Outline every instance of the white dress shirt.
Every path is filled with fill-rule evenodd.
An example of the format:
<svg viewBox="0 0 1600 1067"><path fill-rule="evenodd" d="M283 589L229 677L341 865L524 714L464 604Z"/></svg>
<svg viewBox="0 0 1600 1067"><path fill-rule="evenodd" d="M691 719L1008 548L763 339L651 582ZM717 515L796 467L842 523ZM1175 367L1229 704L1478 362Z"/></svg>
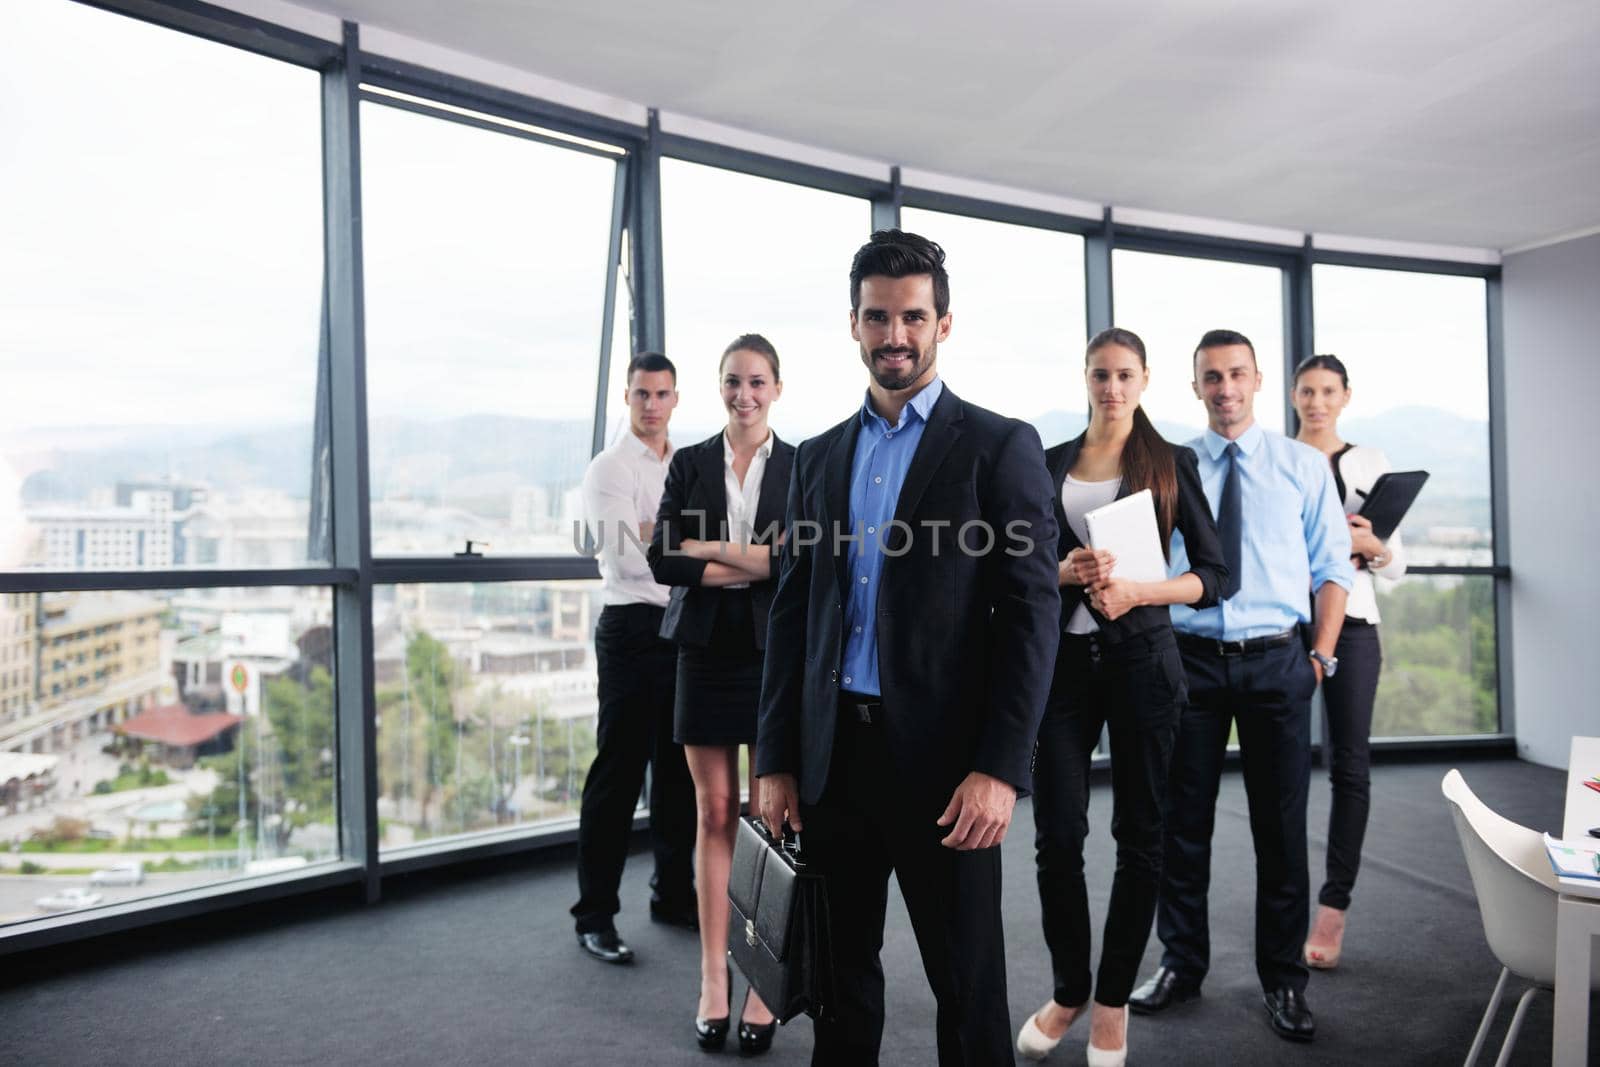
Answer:
<svg viewBox="0 0 1600 1067"><path fill-rule="evenodd" d="M649 568L643 547L649 540L640 536L640 524L655 522L673 449L669 441L663 457L628 430L591 461L583 477L582 492L586 526L598 547L598 564L604 584L602 599L605 605L644 603L665 608L670 594L669 587L657 584Z"/></svg>
<svg viewBox="0 0 1600 1067"><path fill-rule="evenodd" d="M1380 621L1374 578L1378 576L1390 581L1396 581L1404 575L1406 567L1401 534L1397 529L1385 543L1389 558L1383 567L1368 566L1356 570L1346 609L1346 616L1363 619L1374 624ZM1356 513L1379 476L1392 470L1382 450L1366 446L1353 446L1339 458L1339 474L1344 484L1345 498L1342 502L1347 515Z"/></svg>
<svg viewBox="0 0 1600 1067"><path fill-rule="evenodd" d="M760 490L765 468L773 447L773 436L769 429L768 437L757 449L746 472L742 486L734 469L735 453L725 430L722 436L724 447L725 492L727 503L727 541L734 544L749 544L756 532L753 527L758 510ZM725 586L730 589L750 588L748 581Z"/></svg>

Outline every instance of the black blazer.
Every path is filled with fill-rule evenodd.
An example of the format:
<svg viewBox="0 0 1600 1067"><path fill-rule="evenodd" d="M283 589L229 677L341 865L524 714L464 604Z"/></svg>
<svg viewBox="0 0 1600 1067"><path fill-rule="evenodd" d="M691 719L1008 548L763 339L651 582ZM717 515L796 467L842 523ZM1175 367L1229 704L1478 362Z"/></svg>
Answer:
<svg viewBox="0 0 1600 1067"><path fill-rule="evenodd" d="M961 780L974 769L998 777L1025 792L1031 787L1032 753L1054 666L1059 614L1055 556L1057 531L1040 441L1032 427L961 401L947 386L933 408L899 495L894 518L912 529L888 525L876 623L885 732L894 774L922 810L935 818ZM816 803L827 780L838 711L849 546L832 542L833 526L850 535L849 490L861 415L857 414L799 447L790 488L779 584L771 609L755 759L756 774L795 773L803 803ZM981 557L961 552L957 542L963 523L984 520L995 533L994 547ZM965 543L982 549L982 530L971 529ZM810 536L801 523L819 523L820 541ZM948 525L925 528L924 520L940 520Z"/></svg>
<svg viewBox="0 0 1600 1067"><path fill-rule="evenodd" d="M1189 605L1197 609L1213 606L1228 575L1213 517L1199 477L1196 457L1189 447L1169 444L1175 465L1178 495L1174 526L1183 536L1191 571L1200 579L1203 590L1201 598ZM1084 547L1068 522L1061 502L1061 486L1083 446L1084 434L1047 450L1046 463L1052 480L1054 512L1060 533L1056 560L1064 560L1073 549ZM1108 620L1090 605L1089 609L1108 644L1170 624L1170 610L1165 606L1144 606L1133 609L1115 620ZM1085 602L1085 588L1071 584L1060 586L1061 607L1060 626L1063 632L1078 606ZM1118 500L1130 494L1130 488L1125 481L1117 495Z"/></svg>
<svg viewBox="0 0 1600 1067"><path fill-rule="evenodd" d="M646 559L657 582L673 587L660 630L660 636L683 644L705 646L710 640L723 589L701 586L707 562L674 554L683 540L729 540L723 433L703 442L677 450L671 460ZM775 541L783 519L785 500L796 449L773 435L773 447L763 473L756 514L752 523L755 543L767 544ZM765 648L768 614L776 584L774 579L750 582L756 647Z"/></svg>

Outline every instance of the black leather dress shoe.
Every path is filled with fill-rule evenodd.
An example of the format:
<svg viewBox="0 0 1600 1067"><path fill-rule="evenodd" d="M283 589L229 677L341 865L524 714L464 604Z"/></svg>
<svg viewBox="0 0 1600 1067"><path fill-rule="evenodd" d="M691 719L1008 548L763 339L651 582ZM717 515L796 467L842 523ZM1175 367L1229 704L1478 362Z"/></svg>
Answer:
<svg viewBox="0 0 1600 1067"><path fill-rule="evenodd" d="M763 1054L770 1049L777 1027L776 1021L763 1024L754 1024L741 1021L738 1028L739 1051L741 1055L750 1056Z"/></svg>
<svg viewBox="0 0 1600 1067"><path fill-rule="evenodd" d="M578 932L577 937L578 945L582 951L591 957L606 963L623 964L631 962L634 957L632 950L621 940L615 930L604 930L592 932Z"/></svg>
<svg viewBox="0 0 1600 1067"><path fill-rule="evenodd" d="M1200 983L1181 977L1176 971L1163 966L1148 980L1137 988L1128 999L1127 1006L1133 1012L1139 1014L1154 1014L1162 1011L1173 1005L1200 997Z"/></svg>
<svg viewBox="0 0 1600 1067"><path fill-rule="evenodd" d="M1307 1042L1314 1040L1316 1027L1314 1017L1306 1003L1304 994L1291 989L1282 988L1264 994L1264 1003L1269 1016L1271 1027L1279 1036L1292 1041Z"/></svg>
<svg viewBox="0 0 1600 1067"><path fill-rule="evenodd" d="M650 907L650 917L653 922L681 928L692 931L699 931L697 908L693 903L685 907L672 907L651 902Z"/></svg>

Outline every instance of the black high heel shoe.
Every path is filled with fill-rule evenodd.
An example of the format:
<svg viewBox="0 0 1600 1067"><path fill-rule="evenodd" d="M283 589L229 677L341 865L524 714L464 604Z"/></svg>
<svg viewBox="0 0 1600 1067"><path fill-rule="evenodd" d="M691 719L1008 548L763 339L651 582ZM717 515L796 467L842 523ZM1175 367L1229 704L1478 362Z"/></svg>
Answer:
<svg viewBox="0 0 1600 1067"><path fill-rule="evenodd" d="M728 998L729 1012L720 1018L708 1018L697 1016L695 1020L695 1029L699 1046L704 1051L720 1051L724 1046L730 1029L732 992L731 968L728 973ZM741 1023L741 1043L743 1028Z"/></svg>
<svg viewBox="0 0 1600 1067"><path fill-rule="evenodd" d="M742 1056L751 1056L763 1054L769 1050L772 1044L777 1027L776 1020L763 1024L754 1024L746 1022L741 1018L738 1028L739 1051ZM747 987L745 1002L749 999L749 991ZM741 1006L741 1017L744 1010Z"/></svg>

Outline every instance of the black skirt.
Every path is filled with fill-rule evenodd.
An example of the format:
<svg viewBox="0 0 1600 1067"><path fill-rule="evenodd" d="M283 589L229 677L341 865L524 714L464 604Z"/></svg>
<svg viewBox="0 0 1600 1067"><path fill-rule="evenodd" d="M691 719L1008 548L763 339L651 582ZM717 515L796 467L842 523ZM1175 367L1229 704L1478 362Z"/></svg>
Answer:
<svg viewBox="0 0 1600 1067"><path fill-rule="evenodd" d="M754 744L764 656L756 646L749 589L718 591L718 610L710 643L704 647L679 645L674 712L674 741L682 745L727 745Z"/></svg>

